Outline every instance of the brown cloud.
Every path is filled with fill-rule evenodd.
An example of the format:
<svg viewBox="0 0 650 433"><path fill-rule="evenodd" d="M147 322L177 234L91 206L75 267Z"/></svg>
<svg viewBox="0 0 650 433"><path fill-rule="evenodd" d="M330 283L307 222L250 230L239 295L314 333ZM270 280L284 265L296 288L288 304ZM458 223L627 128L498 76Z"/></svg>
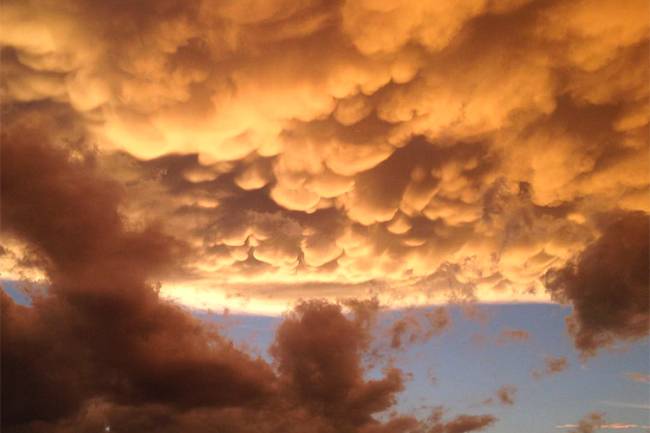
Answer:
<svg viewBox="0 0 650 433"><path fill-rule="evenodd" d="M650 296L648 289L650 282L648 274L650 227L648 216L642 213L614 213L603 216L601 224L602 235L579 255L574 262L562 268L550 270L547 276L547 287L555 300L573 304L574 312L567 320L567 325L577 347L584 356L593 356L599 348L610 346L617 340L636 340L648 334L648 322L650 318Z"/></svg>
<svg viewBox="0 0 650 433"><path fill-rule="evenodd" d="M517 387L510 385L504 385L498 389L494 397L491 397L483 401L483 404L490 405L496 402L502 405L506 406L510 406L514 405L515 399L517 392Z"/></svg>
<svg viewBox="0 0 650 433"><path fill-rule="evenodd" d="M390 347L393 349L402 349L406 343L412 344L417 343L421 344L426 342L431 339L434 335L438 335L448 328L451 324L451 319L448 310L444 307L437 307L429 311L408 311L392 323L389 331L390 337Z"/></svg>
<svg viewBox="0 0 650 433"><path fill-rule="evenodd" d="M24 428L56 431L94 430L107 419L127 430L207 431L240 429L243 418L254 432L310 424L316 432L337 429L417 430L422 425L410 418L397 418L382 426L372 415L390 406L402 382L397 370L388 370L384 379L365 381L360 359L369 346L367 330L375 307L349 304L356 318L347 319L335 304L307 301L286 318L274 347L276 366L249 356L163 298L172 297L187 305L279 313L299 299L375 298L393 307L453 300L554 300L574 305L568 328L584 357L619 341L634 341L648 334L648 99L648 4L641 0L614 7L606 1L481 1L457 3L282 1L206 2L148 1L113 4L82 0L65 3L38 0L3 2L0 17L2 168L3 276L45 282L49 291L34 295L32 308L22 307L2 297L3 424L34 420L33 409L45 423ZM404 316L392 325L391 346L423 342L449 325L445 309L429 317ZM483 428L495 419L464 415L450 421L434 420L434 431L451 433ZM553 359L538 375L552 374L566 367L566 360ZM339 347L342 359L333 359L311 340ZM499 341L525 340L525 333L511 329ZM307 327L318 317L328 326Z"/></svg>
<svg viewBox="0 0 650 433"><path fill-rule="evenodd" d="M207 324L198 321L180 307L160 298L154 277L180 271L184 256L192 251L184 244L154 228L129 228L120 212L121 186L100 176L91 150L59 140L53 144L57 129L48 124L48 118L23 112L2 133L2 209L3 231L28 243L43 261L50 284L46 292L34 294L29 307L20 306L2 292L2 431L55 433L98 431L107 427L117 431L209 432L214 431L312 431L321 433L384 428L372 415L392 406L402 386L402 372L391 367L381 379L366 380L362 359L370 344L370 329L379 304L375 301L346 301L353 315L346 317L340 305L311 300L297 306L280 325L271 352L275 361L273 365L244 353ZM449 422L444 431L463 432L494 420L468 418ZM52 128L52 134L45 134L44 126ZM411 417L410 425L423 425Z"/></svg>
<svg viewBox="0 0 650 433"><path fill-rule="evenodd" d="M568 427L571 428L570 433L592 433L605 426L605 414L600 412L594 412L585 416L579 421L577 425L572 425Z"/></svg>
<svg viewBox="0 0 650 433"><path fill-rule="evenodd" d="M402 389L401 373L397 370L389 370L384 379L365 382L362 377L362 368L359 362L361 353L369 342L369 336L364 329L357 324L346 319L341 312L340 307L322 302L314 301L297 306L293 314L286 318L278 330L271 352L279 364L280 380L295 397L297 402L310 406L315 411L333 422L338 430L347 430L367 423L372 413L385 409L393 404L396 392Z"/></svg>
<svg viewBox="0 0 650 433"><path fill-rule="evenodd" d="M510 406L514 404L514 397L517 391L517 388L513 386L502 386L497 392L497 396L501 404Z"/></svg>
<svg viewBox="0 0 650 433"><path fill-rule="evenodd" d="M466 433L474 431L480 431L492 425L496 420L492 415L460 415L446 422L441 420L441 413L435 411L431 420L431 427L428 433Z"/></svg>
<svg viewBox="0 0 650 433"><path fill-rule="evenodd" d="M2 168L3 228L29 242L45 260L51 284L47 293L32 299L32 308L20 307L3 294L2 337L3 379L3 423L12 424L35 419L49 420L73 413L88 398L104 395L121 402L160 402L182 407L246 404L262 398L270 392L273 376L268 366L241 353L228 342L190 317L178 307L160 300L155 286L148 282L152 275L167 270L183 245L151 228L140 232L124 230L118 211L119 190L114 184L98 177L89 160L75 161L72 152L49 145L38 118L28 117L22 120L32 125L29 134L20 123L4 129Z"/></svg>
<svg viewBox="0 0 650 433"><path fill-rule="evenodd" d="M557 357L547 356L544 361L544 369L534 369L531 373L534 379L540 379L544 377L554 375L562 372L567 369L569 365L568 360L564 357Z"/></svg>

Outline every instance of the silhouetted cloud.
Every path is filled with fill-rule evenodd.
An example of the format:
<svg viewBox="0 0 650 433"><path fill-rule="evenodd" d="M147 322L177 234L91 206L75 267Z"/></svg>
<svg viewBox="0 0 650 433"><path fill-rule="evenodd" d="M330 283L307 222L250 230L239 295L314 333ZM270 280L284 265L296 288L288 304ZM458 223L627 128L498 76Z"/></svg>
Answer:
<svg viewBox="0 0 650 433"><path fill-rule="evenodd" d="M396 365L369 380L365 360L376 355L370 332L380 305L391 308L473 301L555 301L573 305L567 328L584 358L619 342L634 342L648 334L648 192L649 6L645 0L629 0L623 5L605 0L528 0L451 2L280 0L207 1L147 0L132 2L5 0L0 15L2 198L1 278L38 286L26 307L2 293L2 426L12 432L93 432L110 425L115 431L210 432L398 432L461 433L486 429L496 421L491 415L462 415L444 421L440 410L427 421L397 415L383 423L375 417L392 406L406 376ZM286 314L272 346L273 362L249 355L183 307ZM422 314L409 310L389 325L387 346L400 350L413 343L424 343L450 326L448 310L443 306ZM497 336L496 344L527 340L527 331L510 329ZM566 358L548 358L538 377L566 369ZM513 389L502 388L495 398L509 406Z"/></svg>
<svg viewBox="0 0 650 433"><path fill-rule="evenodd" d="M650 278L648 272L648 263L650 263L650 220L646 214L636 213L616 213L604 216L602 220L602 236L583 250L574 262L562 268L550 270L547 276L547 287L555 300L573 304L574 312L567 320L567 325L577 347L585 357L594 355L599 348L610 346L617 340L635 340L648 335L650 316Z"/></svg>
<svg viewBox="0 0 650 433"><path fill-rule="evenodd" d="M400 369L388 368L383 378L366 380L362 359L371 341L370 328L379 305L374 301L345 301L353 314L346 318L341 305L313 300L299 304L280 324L271 350L274 365L244 353L207 324L199 321L180 307L160 297L154 277L175 271L190 250L181 242L150 227L129 228L118 210L122 192L119 185L100 176L90 152L52 144L44 129L48 118L27 115L3 130L2 187L2 231L28 243L34 254L43 259L50 284L46 292L34 295L30 307L18 305L2 291L2 431L59 432L96 431L108 426L115 431L183 431L187 432L226 431L281 431L350 432L382 426L372 415L392 406L403 387ZM469 417L465 421L451 421L445 431L462 431L494 421Z"/></svg>

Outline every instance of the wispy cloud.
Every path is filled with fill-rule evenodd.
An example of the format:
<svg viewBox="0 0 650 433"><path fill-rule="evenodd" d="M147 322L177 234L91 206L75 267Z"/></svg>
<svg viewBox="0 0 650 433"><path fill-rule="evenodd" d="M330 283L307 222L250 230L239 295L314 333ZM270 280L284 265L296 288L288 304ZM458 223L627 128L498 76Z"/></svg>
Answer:
<svg viewBox="0 0 650 433"><path fill-rule="evenodd" d="M650 383L650 374L646 374L638 372L626 372L625 375L626 378L632 381L642 383Z"/></svg>
<svg viewBox="0 0 650 433"><path fill-rule="evenodd" d="M627 402L605 401L600 401L599 403L603 405L614 407L627 408L636 408L641 409L650 410L650 403L633 403Z"/></svg>
<svg viewBox="0 0 650 433"><path fill-rule="evenodd" d="M650 428L650 425L643 425L627 423L611 423L609 424L605 424L598 427L601 429L617 430L636 429L645 429ZM577 428L580 426L577 424L565 424L561 425L556 425L555 428L558 429L564 429Z"/></svg>

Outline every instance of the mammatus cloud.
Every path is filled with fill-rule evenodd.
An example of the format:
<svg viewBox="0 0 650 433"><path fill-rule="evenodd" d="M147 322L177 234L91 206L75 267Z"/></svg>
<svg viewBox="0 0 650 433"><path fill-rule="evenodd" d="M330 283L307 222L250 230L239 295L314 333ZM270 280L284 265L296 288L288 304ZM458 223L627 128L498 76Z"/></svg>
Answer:
<svg viewBox="0 0 650 433"><path fill-rule="evenodd" d="M620 341L632 342L648 335L648 133L650 6L644 0L630 0L621 5L606 0L552 1L527 0L450 2L288 1L282 0L208 1L146 0L134 2L7 0L0 5L0 107L2 118L2 278L38 284L28 308L2 293L2 429L18 432L90 432L114 425L116 431L395 432L463 433L487 428L497 421L491 414L444 417L440 410L424 421L403 415L380 422L377 415L391 407L403 385L403 373L394 367L369 380L363 358L372 347L368 330L379 304L395 307L453 302L563 302L574 308L567 327L584 358ZM180 305L198 308L221 308L279 315L295 304L277 331L271 363L245 353L211 327L192 318ZM451 323L443 306L429 315L400 317L389 331L392 349L426 341ZM541 377L566 369L566 358L549 358L533 375ZM527 340L525 331L510 330L497 337L500 343ZM602 420L595 415L575 427L586 433ZM375 298L377 304L347 301L348 315L335 300ZM498 401L510 405L512 392L504 391Z"/></svg>
<svg viewBox="0 0 650 433"><path fill-rule="evenodd" d="M97 149L97 166L125 187L120 213L135 227L162 220L160 231L183 239L191 250L183 273L161 277L161 293L193 307L219 307L278 314L301 297L376 297L390 306L444 302L451 297L499 301L549 301L542 278L550 268L561 268L601 234L598 214L617 211L649 212L647 154L648 2L633 0L618 8L603 0L562 1L450 2L422 5L400 2L329 2L314 0L293 4L283 1L210 2L144 1L115 8L89 0L76 0L65 6L46 0L3 2L1 43L3 111L43 111L48 104L66 112L82 138ZM9 243L10 277L39 277L16 265L24 245Z"/></svg>
<svg viewBox="0 0 650 433"><path fill-rule="evenodd" d="M308 301L297 306L281 323L271 350L274 365L244 353L210 327L174 304L161 298L154 277L175 271L188 251L184 244L148 226L137 230L125 226L118 212L122 192L119 185L98 175L94 160L81 148L76 151L52 144L41 128L46 119L28 115L3 131L2 186L3 232L29 244L31 253L43 261L51 287L44 293L33 297L31 307L20 306L2 292L2 344L3 432L92 432L108 427L117 431L238 431L357 432L384 427L372 415L391 407L402 388L402 373L396 368L388 368L381 379L366 380L362 357L370 342L369 326L377 309L376 302L348 301L353 317L344 316L341 306L323 301ZM463 415L445 423L436 418L436 426L446 432L470 432L496 421L493 417ZM402 418L418 429L427 426L414 418Z"/></svg>

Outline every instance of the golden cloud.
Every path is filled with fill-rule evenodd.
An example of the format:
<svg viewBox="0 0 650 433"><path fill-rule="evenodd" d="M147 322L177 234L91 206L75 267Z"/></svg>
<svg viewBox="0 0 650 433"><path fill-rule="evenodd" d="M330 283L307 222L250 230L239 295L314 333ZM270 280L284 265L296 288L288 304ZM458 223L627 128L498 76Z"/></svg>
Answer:
<svg viewBox="0 0 650 433"><path fill-rule="evenodd" d="M276 306L313 296L330 298L376 294L395 304L439 302L462 293L488 301L549 301L541 278L550 268L563 266L599 236L598 215L617 210L650 212L648 157L648 3L643 1L613 2L590 0L570 2L507 1L428 2L380 1L339 2L301 1L196 2L184 4L172 1L127 3L120 10L97 2L77 0L64 5L47 0L2 3L2 102L8 124L33 112L60 113L67 123L47 127L58 144L92 142L98 167L123 185L126 198L119 209L126 223L139 227L155 221L163 231L187 242L192 250L182 272L163 280L162 292L193 305L223 303Z"/></svg>

